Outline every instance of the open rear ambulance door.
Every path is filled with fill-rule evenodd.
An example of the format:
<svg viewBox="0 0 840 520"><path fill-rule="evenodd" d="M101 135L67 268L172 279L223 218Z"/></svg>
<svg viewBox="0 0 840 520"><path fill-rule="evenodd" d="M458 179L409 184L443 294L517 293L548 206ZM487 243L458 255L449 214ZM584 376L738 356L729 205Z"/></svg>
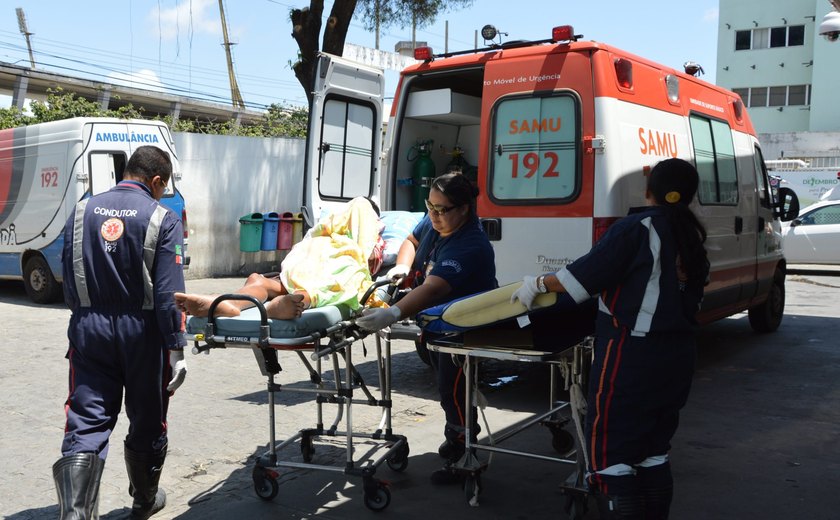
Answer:
<svg viewBox="0 0 840 520"><path fill-rule="evenodd" d="M314 224L324 211L329 211L355 197L378 194L379 176L379 158L381 146L381 128L384 92L384 74L382 70L362 65L336 56L321 53L318 60L306 153L302 211L308 226Z"/></svg>

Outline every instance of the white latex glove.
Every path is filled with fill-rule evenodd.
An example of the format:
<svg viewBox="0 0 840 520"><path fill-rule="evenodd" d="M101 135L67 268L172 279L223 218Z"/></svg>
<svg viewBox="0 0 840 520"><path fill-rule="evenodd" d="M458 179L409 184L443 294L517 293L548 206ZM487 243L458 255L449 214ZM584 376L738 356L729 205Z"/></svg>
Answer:
<svg viewBox="0 0 840 520"><path fill-rule="evenodd" d="M355 320L356 325L365 330L372 331L377 331L389 326L400 319L401 312L398 307L393 306L388 308L373 308L364 310L363 315Z"/></svg>
<svg viewBox="0 0 840 520"><path fill-rule="evenodd" d="M391 279L400 277L404 277L408 275L411 267L403 264L397 264L386 273L386 278Z"/></svg>
<svg viewBox="0 0 840 520"><path fill-rule="evenodd" d="M524 276L522 285L511 296L510 303L514 303L518 299L528 310L532 310L535 298L541 293L537 284L537 277L529 275Z"/></svg>
<svg viewBox="0 0 840 520"><path fill-rule="evenodd" d="M166 389L170 392L173 392L181 386L185 379L187 372L187 366L186 361L184 358L184 353L182 349L171 349L169 356L172 377Z"/></svg>

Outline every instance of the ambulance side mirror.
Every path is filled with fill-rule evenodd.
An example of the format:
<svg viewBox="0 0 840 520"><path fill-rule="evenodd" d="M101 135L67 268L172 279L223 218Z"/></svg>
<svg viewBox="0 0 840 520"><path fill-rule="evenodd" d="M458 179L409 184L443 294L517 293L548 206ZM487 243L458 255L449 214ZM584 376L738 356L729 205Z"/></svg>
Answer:
<svg viewBox="0 0 840 520"><path fill-rule="evenodd" d="M798 198L796 194L792 189L785 187L780 187L777 191L777 196L776 205L774 208L774 216L782 221L791 221L797 217L800 209Z"/></svg>

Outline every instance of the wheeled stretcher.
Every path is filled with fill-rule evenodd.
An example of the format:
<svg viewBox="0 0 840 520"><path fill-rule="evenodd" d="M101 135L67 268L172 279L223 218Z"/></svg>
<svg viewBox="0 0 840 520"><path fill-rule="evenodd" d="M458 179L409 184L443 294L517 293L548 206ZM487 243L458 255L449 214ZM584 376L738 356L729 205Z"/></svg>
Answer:
<svg viewBox="0 0 840 520"><path fill-rule="evenodd" d="M519 303L510 304L511 294L520 286L520 282L422 311L417 317L417 322L425 331L429 351L458 356L462 361L465 383L465 455L449 468L463 477L465 495L471 505L478 505L479 494L482 490L481 474L488 469L488 462L479 456L479 452L506 454L574 466L573 472L560 484L566 499L565 509L571 519L583 518L587 511L589 493L585 478L587 464L584 448L584 422L589 371L591 367L595 311L594 304L578 306L568 296L553 294L540 295L536 301L538 309L531 313ZM476 403L480 363L487 360L545 364L550 372L548 408L527 418L508 428L499 436L488 435L474 443L477 420L473 415L471 403ZM558 456L511 449L504 446L504 442L538 424L546 426L551 433L552 445ZM559 398L562 391L566 400Z"/></svg>
<svg viewBox="0 0 840 520"><path fill-rule="evenodd" d="M352 312L348 307L334 306L308 309L298 318L291 320L277 320L268 318L263 304L249 295L225 294L216 298L210 308L208 318L187 317L187 336L194 344L193 353L208 352L218 348L239 348L252 350L262 374L267 377L269 420L269 442L267 452L258 458L253 471L254 487L257 495L264 500L271 500L279 493L278 469L282 467L332 471L362 478L364 504L372 510L383 510L389 505L391 496L387 484L375 477L376 470L384 461L394 471L403 471L408 465L409 445L405 436L393 434L391 420L391 359L390 342L383 347L377 336L375 350L378 378L378 396L371 391L354 365L353 357L354 343L366 335L352 324ZM279 442L276 437L277 414L275 408L275 395L281 392L309 393L315 401L316 416L314 424ZM277 353L291 352L303 363L309 373L311 386L301 388L281 385L274 381L281 369ZM347 455L342 466L315 463L315 441L343 437ZM376 431L359 432L354 429L352 410L354 404L381 408L381 420ZM234 318L214 317L217 305L224 300L247 300L255 305ZM279 451L298 442L303 462L280 460ZM370 439L374 447L357 454L353 441L358 438ZM324 412L326 406L336 406L336 415L331 425L325 425ZM388 284L387 280L373 284L364 297L365 302L375 288ZM331 368L332 380L325 378L324 364Z"/></svg>

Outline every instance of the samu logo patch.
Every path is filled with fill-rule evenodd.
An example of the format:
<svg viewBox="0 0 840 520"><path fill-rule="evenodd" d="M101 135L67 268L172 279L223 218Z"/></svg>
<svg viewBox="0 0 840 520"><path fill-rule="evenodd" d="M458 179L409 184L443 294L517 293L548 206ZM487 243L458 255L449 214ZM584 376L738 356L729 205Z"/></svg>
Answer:
<svg viewBox="0 0 840 520"><path fill-rule="evenodd" d="M119 239L124 234L124 224L119 218L110 218L102 224L100 230L101 236L108 242L113 242Z"/></svg>

